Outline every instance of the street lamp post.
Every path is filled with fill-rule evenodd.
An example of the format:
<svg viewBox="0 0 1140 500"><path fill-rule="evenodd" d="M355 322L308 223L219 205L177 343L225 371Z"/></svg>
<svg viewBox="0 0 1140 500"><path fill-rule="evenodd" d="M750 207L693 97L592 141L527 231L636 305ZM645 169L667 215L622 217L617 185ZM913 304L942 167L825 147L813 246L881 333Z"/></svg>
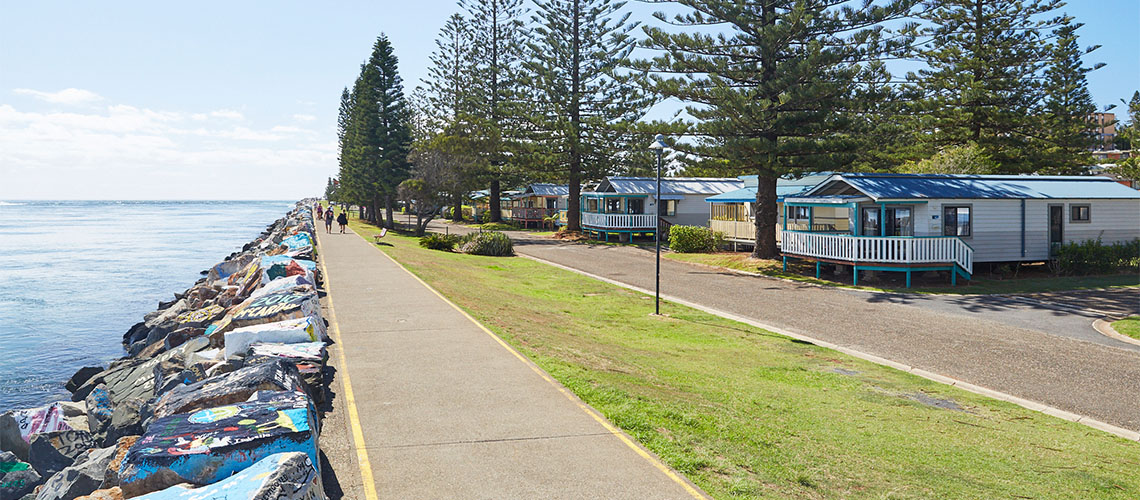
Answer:
<svg viewBox="0 0 1140 500"><path fill-rule="evenodd" d="M660 315L660 269L661 239L661 225L660 221L661 207L661 177L663 153L668 147L662 134L657 134L653 142L649 145L649 149L657 151L656 187L655 196L657 213L655 217L656 226L655 235L656 257L655 286L655 314Z"/></svg>

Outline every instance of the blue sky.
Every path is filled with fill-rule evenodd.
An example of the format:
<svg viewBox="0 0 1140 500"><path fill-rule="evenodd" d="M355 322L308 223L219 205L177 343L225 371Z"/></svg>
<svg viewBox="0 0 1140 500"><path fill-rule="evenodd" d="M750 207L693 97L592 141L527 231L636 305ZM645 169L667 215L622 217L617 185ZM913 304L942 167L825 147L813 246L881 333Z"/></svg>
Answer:
<svg viewBox="0 0 1140 500"><path fill-rule="evenodd" d="M424 77L437 30L456 7L452 0L348 2L19 2L3 0L0 9L0 199L293 199L321 192L326 178L336 173L335 122L341 87L351 84L378 33L384 32L392 39L409 90ZM1073 0L1065 10L1087 25L1080 31L1082 45L1103 44L1087 61L1109 63L1089 76L1091 93L1101 106L1129 97L1140 85L1140 3L1136 0ZM638 19L657 7L631 3Z"/></svg>

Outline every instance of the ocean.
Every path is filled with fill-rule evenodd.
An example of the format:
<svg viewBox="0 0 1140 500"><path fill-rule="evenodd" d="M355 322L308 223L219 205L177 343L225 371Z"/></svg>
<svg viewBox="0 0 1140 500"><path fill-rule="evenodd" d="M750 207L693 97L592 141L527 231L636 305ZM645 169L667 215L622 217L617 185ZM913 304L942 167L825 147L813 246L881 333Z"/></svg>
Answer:
<svg viewBox="0 0 1140 500"><path fill-rule="evenodd" d="M121 344L122 334L161 301L172 300L174 292L182 292L202 276L198 274L242 247L295 205L293 201L251 202L209 201L0 201L0 412L70 399L62 384L81 366L103 365L126 354Z"/></svg>

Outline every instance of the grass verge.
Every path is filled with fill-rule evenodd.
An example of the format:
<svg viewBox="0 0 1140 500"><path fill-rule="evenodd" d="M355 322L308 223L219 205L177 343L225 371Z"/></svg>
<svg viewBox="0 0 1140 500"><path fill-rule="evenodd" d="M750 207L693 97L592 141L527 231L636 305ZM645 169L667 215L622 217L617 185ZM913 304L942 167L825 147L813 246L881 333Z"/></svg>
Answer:
<svg viewBox="0 0 1140 500"><path fill-rule="evenodd" d="M1133 316L1112 322L1111 325L1116 332L1136 339L1140 339L1140 316Z"/></svg>
<svg viewBox="0 0 1140 500"><path fill-rule="evenodd" d="M609 419L716 498L1135 498L1140 496L1140 445L1099 431L960 390L672 303L663 303L663 317L652 316L650 297L523 258L491 258L420 249L415 238L390 233L382 249L459 305ZM372 228L355 221L352 228L371 239Z"/></svg>
<svg viewBox="0 0 1140 500"><path fill-rule="evenodd" d="M1140 276L1133 274L1124 274L1097 276L1041 276L1006 279L993 279L977 274L968 282L959 281L959 286L950 286L948 277L924 279L917 272L914 276L916 286L909 289L905 288L903 273L884 273L883 279L892 281L881 286L852 286L850 279L850 270L841 276L845 281L814 278L815 272L814 263L798 260L789 262L789 270L784 272L781 260L766 260L750 258L747 254L730 252L706 253L677 253L672 252L662 255L674 260L756 273L804 282L855 289L904 293L957 294L996 294L1029 293L1140 286Z"/></svg>

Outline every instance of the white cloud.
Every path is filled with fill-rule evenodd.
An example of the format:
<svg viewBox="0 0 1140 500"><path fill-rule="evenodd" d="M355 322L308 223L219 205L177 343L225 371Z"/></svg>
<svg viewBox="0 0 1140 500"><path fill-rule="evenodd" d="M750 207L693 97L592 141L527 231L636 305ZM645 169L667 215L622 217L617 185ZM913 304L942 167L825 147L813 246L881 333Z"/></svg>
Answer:
<svg viewBox="0 0 1140 500"><path fill-rule="evenodd" d="M265 129L233 126L232 115L217 116L212 112L175 112L115 104L83 112L31 111L8 104L0 104L0 180L0 199L20 198L41 199L252 199L293 199L319 192L329 172L335 170L335 141L311 130L283 124Z"/></svg>
<svg viewBox="0 0 1140 500"><path fill-rule="evenodd" d="M74 88L69 88L61 90L57 92L48 92L31 89L21 88L13 89L14 94L25 95L47 102L59 104L73 105L95 103L104 99L96 93L86 90Z"/></svg>
<svg viewBox="0 0 1140 500"><path fill-rule="evenodd" d="M294 120L302 122L307 122L316 120L316 116L309 114L294 114L292 116Z"/></svg>
<svg viewBox="0 0 1140 500"><path fill-rule="evenodd" d="M209 114L211 117L227 119L234 120L240 120L244 119L244 115L237 111L224 109L210 112Z"/></svg>

